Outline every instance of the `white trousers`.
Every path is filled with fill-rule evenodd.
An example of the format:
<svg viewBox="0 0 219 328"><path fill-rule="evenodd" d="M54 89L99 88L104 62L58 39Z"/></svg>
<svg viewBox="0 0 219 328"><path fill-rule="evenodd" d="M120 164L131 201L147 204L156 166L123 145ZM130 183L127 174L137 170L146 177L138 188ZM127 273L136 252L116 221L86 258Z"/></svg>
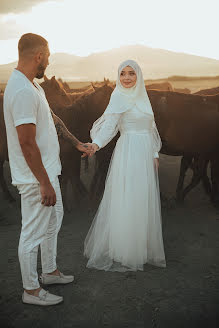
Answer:
<svg viewBox="0 0 219 328"><path fill-rule="evenodd" d="M56 193L56 197L57 201L55 206L48 207L41 204L40 184L29 184L17 185L21 198L22 226L18 250L18 252L24 289L32 290L40 287L38 279L37 268L37 257L39 244L41 248L41 253L42 273L50 273L57 269L56 261L57 247L57 236L60 229L63 217L63 208L62 199L58 177L52 182L51 182Z"/></svg>

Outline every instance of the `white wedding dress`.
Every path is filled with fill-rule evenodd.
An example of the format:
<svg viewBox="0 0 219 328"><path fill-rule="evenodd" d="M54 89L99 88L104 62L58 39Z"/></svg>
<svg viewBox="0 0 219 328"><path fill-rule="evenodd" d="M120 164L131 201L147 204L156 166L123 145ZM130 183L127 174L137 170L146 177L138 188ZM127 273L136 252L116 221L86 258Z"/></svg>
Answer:
<svg viewBox="0 0 219 328"><path fill-rule="evenodd" d="M87 235L85 241L84 255L89 259L87 265L88 268L95 268L100 270L113 271L143 270L143 265L146 263L162 267L166 266L163 244L158 174L154 164L154 157L158 157L156 146L156 137L157 131L153 115L141 112L135 107L125 112L109 114L100 129L94 141L101 147L105 146L114 136L119 129L121 135L117 142L110 164L106 181L104 194L95 217Z"/></svg>

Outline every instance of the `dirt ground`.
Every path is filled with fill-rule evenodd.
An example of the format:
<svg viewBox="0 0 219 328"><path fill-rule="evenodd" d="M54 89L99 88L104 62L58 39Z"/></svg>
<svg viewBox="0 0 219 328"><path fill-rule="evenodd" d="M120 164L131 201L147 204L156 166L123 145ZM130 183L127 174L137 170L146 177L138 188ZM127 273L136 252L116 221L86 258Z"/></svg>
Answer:
<svg viewBox="0 0 219 328"><path fill-rule="evenodd" d="M64 296L64 303L46 308L23 304L21 300L22 286L17 251L21 222L19 203L11 205L3 200L0 192L0 228L1 290L0 327L43 328L58 327L63 328L93 327L164 328L196 328L204 327L213 328L219 327L219 264L219 212L211 204L200 185L188 195L183 206L176 205L174 201L169 202L171 206L162 208L164 242L167 264L167 268L160 268L146 265L143 272L131 272L125 273L96 271L86 268L86 260L83 256L83 242L94 214L88 207L86 199L80 208L75 209L72 213L65 213L63 224L59 235L58 252L58 261L59 267L63 272L75 275L75 283L64 286L49 286L50 291ZM179 167L180 158L160 155L160 184L162 193L169 198L174 197ZM91 173L83 174L83 179L88 185ZM16 190L11 189L14 194L18 197ZM41 269L39 261L39 274ZM188 182L191 173L187 177Z"/></svg>

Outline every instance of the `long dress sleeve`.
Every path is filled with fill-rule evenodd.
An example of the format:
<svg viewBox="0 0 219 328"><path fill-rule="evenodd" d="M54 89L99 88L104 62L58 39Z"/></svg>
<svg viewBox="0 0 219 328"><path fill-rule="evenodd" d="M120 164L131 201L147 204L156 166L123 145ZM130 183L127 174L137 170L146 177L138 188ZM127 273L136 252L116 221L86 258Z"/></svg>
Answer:
<svg viewBox="0 0 219 328"><path fill-rule="evenodd" d="M160 137L155 121L153 121L152 136L153 144L154 154L154 158L159 158L159 154L158 153L160 150L162 146L161 138Z"/></svg>
<svg viewBox="0 0 219 328"><path fill-rule="evenodd" d="M93 143L97 144L100 148L102 148L108 144L118 132L118 125L121 115L120 113L113 113L111 114L103 115L100 119L95 122L90 132L91 138Z"/></svg>

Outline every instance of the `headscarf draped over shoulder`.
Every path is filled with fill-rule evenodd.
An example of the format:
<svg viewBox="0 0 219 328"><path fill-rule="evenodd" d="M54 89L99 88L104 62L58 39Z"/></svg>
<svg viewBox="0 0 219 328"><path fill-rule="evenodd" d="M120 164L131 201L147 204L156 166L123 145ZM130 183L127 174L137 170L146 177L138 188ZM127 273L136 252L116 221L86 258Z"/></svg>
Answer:
<svg viewBox="0 0 219 328"><path fill-rule="evenodd" d="M145 88L143 76L141 69L135 61L131 60L126 60L119 65L116 86L114 90L111 95L110 101L104 113L104 114L113 113L122 113L133 108L136 105L139 110L145 113L149 114L154 115L150 101L147 93ZM137 79L135 86L128 88L123 87L120 81L120 77L121 71L127 66L132 67L136 73Z"/></svg>
<svg viewBox="0 0 219 328"><path fill-rule="evenodd" d="M114 90L111 95L109 103L104 113L99 119L95 121L92 128L90 132L91 138L93 140L95 139L107 118L108 114L120 114L132 109L135 106L143 113L152 115L154 118L154 115L150 101L147 93L145 88L144 81L141 69L135 61L131 60L126 60L119 65L116 86ZM123 87L120 81L120 77L121 71L127 66L132 67L136 73L137 77L135 86L128 88ZM112 134L112 138L117 134L118 130L118 125Z"/></svg>

